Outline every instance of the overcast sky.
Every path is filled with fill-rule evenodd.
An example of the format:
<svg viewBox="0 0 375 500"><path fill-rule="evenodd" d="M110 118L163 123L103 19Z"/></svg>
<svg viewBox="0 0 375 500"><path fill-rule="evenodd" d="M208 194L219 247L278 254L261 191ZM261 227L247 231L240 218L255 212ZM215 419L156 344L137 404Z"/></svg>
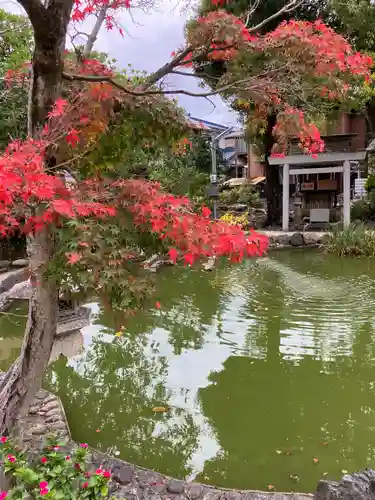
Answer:
<svg viewBox="0 0 375 500"><path fill-rule="evenodd" d="M124 68L131 63L135 69L144 70L151 72L157 69L169 60L171 52L181 47L184 41L183 29L188 13L184 12L169 0L160 0L158 9L148 14L138 11L133 11L134 22L127 13L121 14L120 21L127 31L123 38L116 29L110 32L103 29L95 46L97 50L105 52L116 59L119 68ZM188 113L198 118L218 122L225 125L231 125L236 123L236 115L217 97L209 98L215 103L215 109L210 102L204 98L178 96L179 104L184 107ZM198 92L203 92L198 86L197 78L179 76L174 78L171 87ZM20 12L18 5L14 0L6 1L1 1L1 7L14 12Z"/></svg>

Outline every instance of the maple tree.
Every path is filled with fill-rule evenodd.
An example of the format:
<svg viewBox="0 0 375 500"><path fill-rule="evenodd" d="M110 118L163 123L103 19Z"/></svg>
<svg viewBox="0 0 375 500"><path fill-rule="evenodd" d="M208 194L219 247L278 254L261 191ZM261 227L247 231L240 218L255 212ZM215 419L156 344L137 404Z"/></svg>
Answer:
<svg viewBox="0 0 375 500"><path fill-rule="evenodd" d="M368 0L349 2L341 2L334 0L324 0L300 2L273 0L267 2L236 0L229 2L213 2L202 0L199 7L202 15L224 8L229 14L239 16L252 32L266 36L273 33L278 37L277 27L281 20L292 28L295 21L302 21L305 27L305 36L311 34L311 24L323 19L330 27L343 34L345 38L337 36L330 39L337 50L345 52L346 39L354 44L353 52L363 49L363 40L367 40L368 48L372 43L368 31L363 31L363 16L370 20L366 26L371 26L371 12L375 11ZM295 126L299 121L300 111L312 121L335 118L338 109L359 109L365 107L366 93L371 85L360 91L361 84L356 84L356 93L352 92L353 86L350 81L350 91L345 95L336 92L335 85L330 79L337 76L337 72L329 70L318 79L311 79L310 62L305 66L302 58L302 64L295 66L294 74L278 82L287 82L288 88L282 90L285 102L294 108L294 119L288 119L290 126L290 135L295 134L298 138L299 132ZM268 162L268 158L276 147L277 138L272 133L278 119L284 122L285 112L277 106L264 106L260 109L256 101L250 96L236 94L236 89L229 95L232 106L242 114L251 142L256 144L259 154L265 158L266 191L269 224L277 224L281 215L281 188L277 169L271 167ZM285 53L280 44L277 51L271 51L266 61L261 58L242 57L241 64L234 66L232 61L211 61L195 64L194 69L197 75L204 77L207 83L213 88L226 77L230 79L237 78L242 74L258 72L272 67L272 57L285 63L290 63L294 67L293 58L304 50L300 42L304 43L300 36L292 37L287 42L295 45L291 62L284 58ZM338 76L342 84L347 83L348 74ZM322 100L320 94L324 91L328 92ZM313 129L304 125L303 130ZM280 110L284 115L278 117ZM299 27L297 34L302 35ZM305 81L299 81L299 76Z"/></svg>
<svg viewBox="0 0 375 500"><path fill-rule="evenodd" d="M33 28L35 46L30 72L9 75L9 85L19 78L30 87L28 138L11 142L0 159L0 231L4 234L21 229L29 235L30 276L33 292L30 300L28 322L20 356L7 373L0 386L0 430L10 429L26 411L43 378L56 333L59 291L64 284L73 282L84 291L94 290L131 314L146 294L149 283L139 274L139 251L152 246L168 251L170 259L192 265L201 257L222 256L236 262L246 257L260 255L267 249L267 238L252 231L246 235L238 227L211 220L209 210L204 206L199 214L193 211L189 200L163 192L157 184L121 175L122 146L109 147L118 127L125 127L124 118L140 108L146 109L161 103L171 113L178 129L186 128L183 117L164 96L175 94L207 97L216 93L236 93L251 101L257 109L260 121L268 107L278 108L280 119L273 132L277 134L280 151L285 147L285 139L293 126L301 128L301 146L312 153L322 150L322 143L317 128L306 122L291 97L290 88L302 95L307 81L317 86L324 76L327 88L318 97L329 102L333 94L347 96L352 80L368 77L371 60L355 53L344 39L320 23L286 23L268 35L258 35L235 16L220 10L192 21L187 28L186 45L177 50L166 64L150 75L130 78L99 59L89 58L100 27L123 29L115 16L120 10L130 8L127 0L51 0L44 5L38 0L18 0L26 12ZM175 73L184 74L183 68L202 60L226 60L235 71L227 73L216 89L199 92L161 88L157 83L165 76ZM95 22L83 51L75 59L64 51L69 23L79 23L93 15ZM255 58L266 62L260 70L248 73L244 63ZM102 141L107 148L107 159L114 160L101 167L94 160L99 158ZM137 141L146 149L150 146L147 134L137 136Z"/></svg>

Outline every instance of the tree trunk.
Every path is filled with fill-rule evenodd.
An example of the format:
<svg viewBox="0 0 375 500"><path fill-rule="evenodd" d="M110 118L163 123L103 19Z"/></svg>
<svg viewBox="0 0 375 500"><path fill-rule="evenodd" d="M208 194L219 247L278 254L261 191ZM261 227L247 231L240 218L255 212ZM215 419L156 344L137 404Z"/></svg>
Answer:
<svg viewBox="0 0 375 500"><path fill-rule="evenodd" d="M0 385L0 433L11 432L17 421L26 414L33 399L40 387L48 364L56 332L58 308L58 285L51 277L46 276L46 268L55 255L55 245L53 228L46 227L37 233L29 237L28 246L31 279L33 292L29 304L29 312L25 335L20 355L5 376ZM30 88L28 129L30 136L37 137L47 118L49 112L60 93L63 65L63 54L67 29L72 6L72 0L52 0L44 5L34 0L19 0L27 13L34 28L35 48L32 64L32 79ZM48 169L49 157L45 161Z"/></svg>
<svg viewBox="0 0 375 500"><path fill-rule="evenodd" d="M108 4L105 4L98 13L96 21L94 26L87 40L83 53L83 57L86 59L89 57L92 51L100 30L105 20L108 9Z"/></svg>
<svg viewBox="0 0 375 500"><path fill-rule="evenodd" d="M18 418L25 415L35 394L39 390L50 356L56 331L57 317L58 310L57 305L58 297L56 283L46 278L45 274L46 266L54 256L54 238L51 230L45 229L30 238L28 245L33 291L29 306L29 312L25 335L20 356L15 362L5 376L0 389L0 428L3 433L5 429L10 430L15 424Z"/></svg>
<svg viewBox="0 0 375 500"><path fill-rule="evenodd" d="M274 142L273 129L276 123L276 115L274 113L268 117L267 126L264 143L265 155L265 175L266 179L265 188L265 192L267 203L267 225L271 226L280 224L281 216L281 187L279 173L279 168L276 166L272 166L269 164L269 160Z"/></svg>

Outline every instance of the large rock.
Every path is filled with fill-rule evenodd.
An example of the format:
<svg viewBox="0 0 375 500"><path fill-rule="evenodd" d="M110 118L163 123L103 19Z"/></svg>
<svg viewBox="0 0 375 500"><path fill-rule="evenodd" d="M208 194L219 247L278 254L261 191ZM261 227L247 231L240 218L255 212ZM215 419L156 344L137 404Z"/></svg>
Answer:
<svg viewBox="0 0 375 500"><path fill-rule="evenodd" d="M304 232L303 235L305 245L317 245L318 241L321 237L322 236L318 233L312 232Z"/></svg>
<svg viewBox="0 0 375 500"><path fill-rule="evenodd" d="M344 475L340 482L320 481L318 484L316 492L314 496L314 500L375 500L375 471L370 469L365 470L351 475Z"/></svg>
<svg viewBox="0 0 375 500"><path fill-rule="evenodd" d="M290 244L293 246L297 247L302 246L304 245L304 241L303 234L299 232L295 232L290 238Z"/></svg>
<svg viewBox="0 0 375 500"><path fill-rule="evenodd" d="M275 233L277 234L271 235L269 237L269 241L270 247L272 247L289 246L289 236L286 234L279 234Z"/></svg>
<svg viewBox="0 0 375 500"><path fill-rule="evenodd" d="M330 237L328 233L327 233L323 235L319 238L318 243L320 245L324 245L328 242Z"/></svg>
<svg viewBox="0 0 375 500"><path fill-rule="evenodd" d="M275 239L276 243L280 246L288 246L289 244L289 236L286 234L281 234L275 237Z"/></svg>

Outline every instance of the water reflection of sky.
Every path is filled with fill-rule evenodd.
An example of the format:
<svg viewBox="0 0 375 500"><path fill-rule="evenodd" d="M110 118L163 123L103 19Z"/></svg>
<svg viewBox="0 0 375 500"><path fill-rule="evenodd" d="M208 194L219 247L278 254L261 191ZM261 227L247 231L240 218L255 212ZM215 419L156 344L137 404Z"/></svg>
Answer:
<svg viewBox="0 0 375 500"><path fill-rule="evenodd" d="M256 264L227 270L220 297L220 305L208 322L200 324L194 301L188 297L162 312L162 319L155 322L147 334L142 354L153 364L156 358L167 360L166 372L162 372L162 383L170 397L167 404L173 409L183 409L183 412L171 411L168 418L153 422L152 436L178 441L178 435L172 436L169 431L184 426L186 412L192 417L198 436L194 450L185 465L197 474L205 470L208 465L226 454L219 434L212 421L204 412L202 396L202 390L217 385L220 375L228 369L228 363L233 357L247 359L249 368L254 363L271 363L270 356L279 357L277 363L285 361L297 365L310 359L322 361L318 373L324 374L326 363L338 359L352 356L359 329L374 326L373 313L375 302L371 295L374 289L374 281L363 274L361 281L354 277L333 279L329 276L300 272L288 263L274 259L265 259ZM82 330L84 351L69 359L69 366L84 377L89 353L95 338L105 343L113 343L116 337L100 324L93 324ZM172 330L165 325L178 325L184 322L191 328L202 332L202 342L198 348L187 347L177 350L171 342ZM146 389L151 399L156 386L161 380L155 378ZM349 414L345 424L347 429L355 428L358 423ZM89 305L95 318L100 312L98 305L94 303ZM368 416L370 406L361 404L360 413ZM307 411L303 405L295 410L297 415L304 416ZM118 367L118 380L127 375L122 367ZM349 454L354 452L350 447L344 452ZM334 423L330 422L330 433ZM99 382L92 380L93 385Z"/></svg>

